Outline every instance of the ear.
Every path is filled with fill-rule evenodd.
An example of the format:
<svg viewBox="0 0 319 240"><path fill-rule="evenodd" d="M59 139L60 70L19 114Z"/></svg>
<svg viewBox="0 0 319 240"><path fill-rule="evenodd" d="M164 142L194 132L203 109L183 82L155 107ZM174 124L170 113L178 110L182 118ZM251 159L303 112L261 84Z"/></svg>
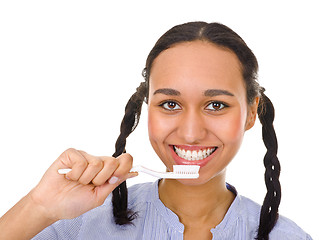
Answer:
<svg viewBox="0 0 319 240"><path fill-rule="evenodd" d="M254 126L257 114L257 111L259 103L260 98L258 97L256 97L252 104L249 104L248 106L247 117L246 121L245 128L246 131L250 129Z"/></svg>

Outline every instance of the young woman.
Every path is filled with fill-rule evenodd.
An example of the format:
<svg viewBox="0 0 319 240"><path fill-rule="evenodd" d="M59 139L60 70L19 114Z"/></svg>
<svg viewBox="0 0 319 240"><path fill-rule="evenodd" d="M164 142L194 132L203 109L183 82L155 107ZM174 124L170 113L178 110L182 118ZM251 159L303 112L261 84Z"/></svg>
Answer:
<svg viewBox="0 0 319 240"><path fill-rule="evenodd" d="M143 74L145 81L141 83L127 104L121 127L121 133L116 143L116 151L112 157L97 157L76 149L68 149L52 164L36 187L0 219L0 230L5 239L95 239L260 239L312 239L293 222L284 217L278 215L281 193L279 180L280 166L277 156L277 139L273 128L274 110L272 104L256 80L258 65L256 58L252 52L238 35L226 26L216 23L192 22L173 27L160 38L148 56ZM245 132L253 127L257 114L263 126L263 138L267 151L264 159L267 193L262 206L238 194L234 187L225 182L225 169L239 149ZM131 173L132 157L125 151L126 139L138 124L142 105L144 101L148 104L148 119L149 137L152 147L170 172L174 165L200 165L199 179L160 179L154 183L146 183L133 186L127 191L125 180L138 174ZM71 172L61 175L56 171L61 168L72 168Z"/></svg>

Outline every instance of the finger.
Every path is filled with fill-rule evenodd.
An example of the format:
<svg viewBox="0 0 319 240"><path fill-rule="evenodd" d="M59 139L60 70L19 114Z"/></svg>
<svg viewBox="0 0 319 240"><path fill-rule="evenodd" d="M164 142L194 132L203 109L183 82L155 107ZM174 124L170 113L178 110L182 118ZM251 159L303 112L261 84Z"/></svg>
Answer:
<svg viewBox="0 0 319 240"><path fill-rule="evenodd" d="M124 153L117 158L119 162L119 166L118 167L114 172L112 176L109 180L109 183L112 184L116 184L119 180L122 181L123 181L129 177L132 177L136 175L137 174L130 174L130 171L132 167L133 162L133 158L130 154L126 153Z"/></svg>
<svg viewBox="0 0 319 240"><path fill-rule="evenodd" d="M123 179L114 184L109 184L111 183L107 182L101 185L96 187L95 189L97 197L97 206L98 206L104 203L105 200L112 191L117 187L124 181L127 179ZM134 173L129 173L127 174L127 178L130 178L138 176L138 173L136 172L132 172Z"/></svg>
<svg viewBox="0 0 319 240"><path fill-rule="evenodd" d="M119 164L119 160L113 157L102 157L103 161L103 169L96 175L94 179L92 179L92 183L97 186L103 185L113 174L116 169L118 168Z"/></svg>
<svg viewBox="0 0 319 240"><path fill-rule="evenodd" d="M60 156L60 161L66 166L72 169L72 171L66 174L66 177L69 179L76 181L79 179L85 170L88 164L88 161L78 150L71 148L67 150Z"/></svg>
<svg viewBox="0 0 319 240"><path fill-rule="evenodd" d="M95 177L103 168L104 165L102 160L100 158L92 156L88 157L85 158L88 160L88 165L83 173L79 179L78 182L85 185L90 183Z"/></svg>
<svg viewBox="0 0 319 240"><path fill-rule="evenodd" d="M96 200L96 206L98 206L102 205L105 201L105 200L112 192L118 185L117 184L113 184L113 185L107 182L103 184L98 186L95 188Z"/></svg>

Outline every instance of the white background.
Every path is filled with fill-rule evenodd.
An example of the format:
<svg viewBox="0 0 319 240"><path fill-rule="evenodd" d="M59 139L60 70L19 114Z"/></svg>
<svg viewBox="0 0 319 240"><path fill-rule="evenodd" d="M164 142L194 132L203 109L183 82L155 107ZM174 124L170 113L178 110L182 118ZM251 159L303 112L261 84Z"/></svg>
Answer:
<svg viewBox="0 0 319 240"><path fill-rule="evenodd" d="M84 150L93 155L112 155L127 100L142 80L141 73L148 53L158 38L167 30L177 24L197 20L223 23L235 30L247 43L257 56L260 65L259 80L266 89L276 108L275 126L279 143L279 156L282 166L281 180L283 193L280 213L292 219L315 239L319 237L317 217L319 213L317 195L319 158L317 153L318 145L318 41L318 13L315 1L230 1L42 1L12 1L0 1L0 184L1 188L0 216L34 187L50 164L66 149L70 147ZM263 158L265 151L261 137L261 127L258 122L253 129L247 132L242 148L228 168L227 181L234 185L241 194L261 203L265 195ZM133 155L135 163L161 170L165 169L152 150L147 137L147 106L143 107L140 125L128 140L127 151ZM128 185L145 181L154 181L154 178L142 175L129 181Z"/></svg>

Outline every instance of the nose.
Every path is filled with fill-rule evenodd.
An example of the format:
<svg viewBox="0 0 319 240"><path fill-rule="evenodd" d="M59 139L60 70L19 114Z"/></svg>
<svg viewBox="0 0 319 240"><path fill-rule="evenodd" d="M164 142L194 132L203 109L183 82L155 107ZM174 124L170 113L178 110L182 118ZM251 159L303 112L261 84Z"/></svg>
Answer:
<svg viewBox="0 0 319 240"><path fill-rule="evenodd" d="M179 137L184 140L186 144L195 145L193 144L198 144L206 137L207 131L205 124L204 117L201 113L191 110L193 111L184 112L180 119L178 128L177 133Z"/></svg>

